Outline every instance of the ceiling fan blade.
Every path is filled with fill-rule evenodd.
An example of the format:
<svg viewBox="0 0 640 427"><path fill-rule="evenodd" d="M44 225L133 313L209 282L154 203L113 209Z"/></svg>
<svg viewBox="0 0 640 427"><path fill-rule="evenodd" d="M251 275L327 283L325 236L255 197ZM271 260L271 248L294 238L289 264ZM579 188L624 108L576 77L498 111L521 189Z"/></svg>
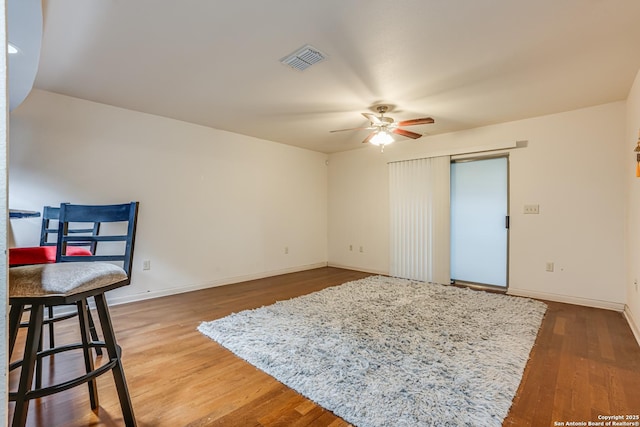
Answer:
<svg viewBox="0 0 640 427"><path fill-rule="evenodd" d="M409 138L416 139L420 138L422 135L418 133L408 131L403 129L397 128L392 131L392 132Z"/></svg>
<svg viewBox="0 0 640 427"><path fill-rule="evenodd" d="M365 138L362 142L364 143L368 143L373 137L376 133L377 132L373 132Z"/></svg>
<svg viewBox="0 0 640 427"><path fill-rule="evenodd" d="M379 117L372 113L362 113L363 116L369 120L372 124L376 125L380 125L383 123L382 122Z"/></svg>
<svg viewBox="0 0 640 427"><path fill-rule="evenodd" d="M372 129L374 128L368 127L355 127L357 128L352 128L333 130L329 131L330 133L346 131L359 130Z"/></svg>
<svg viewBox="0 0 640 427"><path fill-rule="evenodd" d="M413 125L430 124L434 123L434 119L429 117L424 117L426 118L421 118L402 121L397 124L400 126L409 126Z"/></svg>

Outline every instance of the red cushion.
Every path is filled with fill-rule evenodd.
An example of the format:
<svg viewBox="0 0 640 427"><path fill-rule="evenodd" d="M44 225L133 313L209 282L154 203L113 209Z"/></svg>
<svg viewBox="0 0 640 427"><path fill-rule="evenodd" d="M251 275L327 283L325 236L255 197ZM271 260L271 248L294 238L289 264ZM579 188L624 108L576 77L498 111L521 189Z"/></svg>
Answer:
<svg viewBox="0 0 640 427"><path fill-rule="evenodd" d="M56 246L40 246L38 247L29 247L9 248L9 266L55 263L56 259ZM70 256L85 256L92 255L90 251L84 247L68 246L67 249L66 254Z"/></svg>

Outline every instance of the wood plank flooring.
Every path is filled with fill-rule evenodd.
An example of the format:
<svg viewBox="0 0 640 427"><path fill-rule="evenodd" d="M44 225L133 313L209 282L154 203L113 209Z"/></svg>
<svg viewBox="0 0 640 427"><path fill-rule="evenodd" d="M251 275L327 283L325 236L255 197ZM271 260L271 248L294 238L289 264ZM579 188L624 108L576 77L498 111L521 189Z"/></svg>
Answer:
<svg viewBox="0 0 640 427"><path fill-rule="evenodd" d="M216 319L241 310L258 307L368 276L364 273L334 268L322 268L313 270L112 307L112 318L123 353L123 362L138 425L142 427L211 426L304 426L342 427L349 424L263 373L196 331L200 322ZM550 426L569 421L598 421L598 415L636 415L640 413L640 349L622 315L616 312L548 302L548 309L505 426ZM100 409L96 414L90 410L86 386L80 387L32 402L29 409L28 425L41 427L72 426L121 426L122 418L112 378L109 373L98 379ZM81 355L55 355L55 367L51 360L44 364L44 382L66 378L82 369ZM60 343L76 341L76 319L71 319L57 324L56 338ZM13 372L10 377L11 390L15 389L18 377ZM22 333L18 345L23 345Z"/></svg>

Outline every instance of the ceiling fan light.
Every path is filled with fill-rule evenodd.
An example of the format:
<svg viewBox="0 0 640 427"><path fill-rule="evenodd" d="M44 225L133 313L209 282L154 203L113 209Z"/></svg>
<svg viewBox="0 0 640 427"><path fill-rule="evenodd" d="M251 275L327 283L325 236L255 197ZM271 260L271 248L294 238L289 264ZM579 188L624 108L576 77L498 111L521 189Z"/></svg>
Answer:
<svg viewBox="0 0 640 427"><path fill-rule="evenodd" d="M382 146L390 144L394 142L393 138L388 132L384 131L379 131L370 139L370 143L377 146Z"/></svg>

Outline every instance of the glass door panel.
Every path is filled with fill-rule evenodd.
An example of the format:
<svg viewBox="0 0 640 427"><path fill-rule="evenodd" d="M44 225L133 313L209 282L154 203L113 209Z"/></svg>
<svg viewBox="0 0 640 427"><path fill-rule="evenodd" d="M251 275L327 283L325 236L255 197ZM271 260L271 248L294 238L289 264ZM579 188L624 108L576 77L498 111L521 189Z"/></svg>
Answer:
<svg viewBox="0 0 640 427"><path fill-rule="evenodd" d="M453 281L502 287L507 288L507 272L508 236L507 220L508 210L508 157L495 158L451 163L451 276Z"/></svg>

